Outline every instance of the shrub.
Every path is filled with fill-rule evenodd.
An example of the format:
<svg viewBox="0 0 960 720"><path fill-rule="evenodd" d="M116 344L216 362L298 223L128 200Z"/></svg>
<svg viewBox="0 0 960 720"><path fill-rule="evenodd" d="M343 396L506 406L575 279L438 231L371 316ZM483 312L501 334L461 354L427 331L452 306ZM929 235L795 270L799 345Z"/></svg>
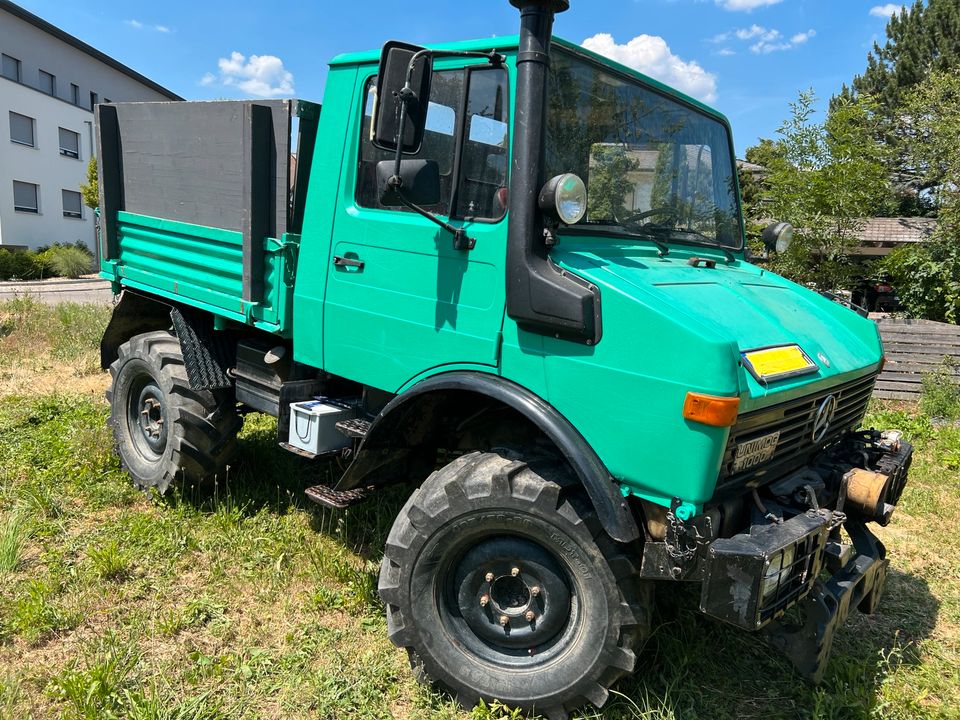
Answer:
<svg viewBox="0 0 960 720"><path fill-rule="evenodd" d="M901 302L911 316L925 319L955 323L960 322L960 243L955 239L941 237L928 244L895 249L883 262L883 269L890 274Z"/></svg>
<svg viewBox="0 0 960 720"><path fill-rule="evenodd" d="M87 249L69 245L52 247L43 254L52 269L52 275L63 277L74 278L88 274L92 271L93 257Z"/></svg>
<svg viewBox="0 0 960 720"><path fill-rule="evenodd" d="M32 280L53 277L69 277L74 278L90 273L93 269L93 256L84 243L79 242L71 244L57 243L51 246L43 247L35 251L12 251L0 248L0 280Z"/></svg>
<svg viewBox="0 0 960 720"><path fill-rule="evenodd" d="M960 371L955 360L946 356L936 371L927 374L923 377L920 404L920 408L928 417L941 418L953 420L960 419Z"/></svg>
<svg viewBox="0 0 960 720"><path fill-rule="evenodd" d="M37 254L27 251L11 251L0 248L0 280L32 280L43 276L42 264L38 261Z"/></svg>

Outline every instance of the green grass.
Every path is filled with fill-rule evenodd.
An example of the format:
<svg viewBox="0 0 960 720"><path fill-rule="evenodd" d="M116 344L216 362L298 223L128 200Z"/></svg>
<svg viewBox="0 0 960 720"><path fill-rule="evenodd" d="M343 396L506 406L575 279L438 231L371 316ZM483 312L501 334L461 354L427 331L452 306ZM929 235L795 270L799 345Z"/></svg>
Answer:
<svg viewBox="0 0 960 720"><path fill-rule="evenodd" d="M99 373L77 378L100 385L82 393L68 384L0 395L0 718L192 720L281 718L443 720L508 720L519 716L497 704L464 713L447 697L413 681L404 653L390 645L374 582L386 535L405 495L399 488L344 512L318 509L301 499L304 486L332 473L276 449L272 419L250 415L241 436L241 460L210 490L180 485L164 498L133 491L112 453ZM888 592L876 616L853 615L837 637L833 659L822 687L812 689L792 673L786 661L754 637L701 616L694 588L667 586L660 591L653 636L641 654L636 676L619 684L604 712L584 712L580 720L669 720L742 718L832 720L940 718L960 717L960 455L960 428L880 406L872 410L871 423L904 428L919 447L911 481L890 527L879 530L893 560ZM101 316L76 308L76 340L53 340L36 317L56 319L43 307L11 309L0 304L0 318L7 318L6 339L47 354L60 347L68 364L89 351ZM41 338L31 347L26 327Z"/></svg>

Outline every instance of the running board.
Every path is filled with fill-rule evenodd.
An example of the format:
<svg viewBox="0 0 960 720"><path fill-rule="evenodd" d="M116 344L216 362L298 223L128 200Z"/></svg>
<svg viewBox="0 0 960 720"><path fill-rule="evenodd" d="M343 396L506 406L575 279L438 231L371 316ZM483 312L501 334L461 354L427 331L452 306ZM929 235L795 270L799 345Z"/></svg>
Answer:
<svg viewBox="0 0 960 720"><path fill-rule="evenodd" d="M368 420L357 418L338 421L335 426L338 431L349 438L354 438L363 439L366 435L372 423Z"/></svg>
<svg viewBox="0 0 960 720"><path fill-rule="evenodd" d="M326 507L337 509L345 509L366 500L373 488L359 488L350 490L340 491L325 485L317 485L306 489L305 494L309 500Z"/></svg>

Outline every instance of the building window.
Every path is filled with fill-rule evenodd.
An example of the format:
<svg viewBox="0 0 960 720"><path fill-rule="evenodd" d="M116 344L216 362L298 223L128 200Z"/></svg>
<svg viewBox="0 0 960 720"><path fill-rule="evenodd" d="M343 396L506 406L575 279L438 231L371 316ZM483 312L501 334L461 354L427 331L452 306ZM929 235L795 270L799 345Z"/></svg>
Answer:
<svg viewBox="0 0 960 720"><path fill-rule="evenodd" d="M99 97L97 93L90 91L90 111L94 110L95 105L99 103Z"/></svg>
<svg viewBox="0 0 960 720"><path fill-rule="evenodd" d="M14 204L14 209L17 211L39 214L39 186L32 183L13 180Z"/></svg>
<svg viewBox="0 0 960 720"><path fill-rule="evenodd" d="M59 138L60 154L67 157L79 159L80 145L80 134L61 127L59 130Z"/></svg>
<svg viewBox="0 0 960 720"><path fill-rule="evenodd" d="M82 219L82 198L80 192L63 189L62 194L63 216L67 218L73 218Z"/></svg>
<svg viewBox="0 0 960 720"><path fill-rule="evenodd" d="M21 65L20 60L2 53L2 75L7 78L17 82L21 82Z"/></svg>
<svg viewBox="0 0 960 720"><path fill-rule="evenodd" d="M33 118L13 112L9 112L10 132L10 138L12 142L26 146L35 147L35 122Z"/></svg>
<svg viewBox="0 0 960 720"><path fill-rule="evenodd" d="M56 79L54 75L43 70L39 70L39 78L40 82L39 89L43 92L52 96L56 96Z"/></svg>
<svg viewBox="0 0 960 720"><path fill-rule="evenodd" d="M78 85L71 83L71 102L75 105L80 105L80 89Z"/></svg>

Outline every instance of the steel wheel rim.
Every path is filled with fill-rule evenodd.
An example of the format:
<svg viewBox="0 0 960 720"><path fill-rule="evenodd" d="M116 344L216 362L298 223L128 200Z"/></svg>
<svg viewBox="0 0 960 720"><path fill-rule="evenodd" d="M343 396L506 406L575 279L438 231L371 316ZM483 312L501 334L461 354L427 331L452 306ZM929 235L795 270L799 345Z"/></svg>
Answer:
<svg viewBox="0 0 960 720"><path fill-rule="evenodd" d="M133 380L129 388L126 417L128 433L137 452L147 462L158 462L163 455L167 442L167 425L165 395L152 376L143 372Z"/></svg>
<svg viewBox="0 0 960 720"><path fill-rule="evenodd" d="M563 652L569 639L575 635L581 623L580 601L574 578L564 562L535 538L519 535L505 534L466 539L451 550L437 575L436 599L440 622L449 638L480 661L519 669L532 668L546 664Z"/></svg>

